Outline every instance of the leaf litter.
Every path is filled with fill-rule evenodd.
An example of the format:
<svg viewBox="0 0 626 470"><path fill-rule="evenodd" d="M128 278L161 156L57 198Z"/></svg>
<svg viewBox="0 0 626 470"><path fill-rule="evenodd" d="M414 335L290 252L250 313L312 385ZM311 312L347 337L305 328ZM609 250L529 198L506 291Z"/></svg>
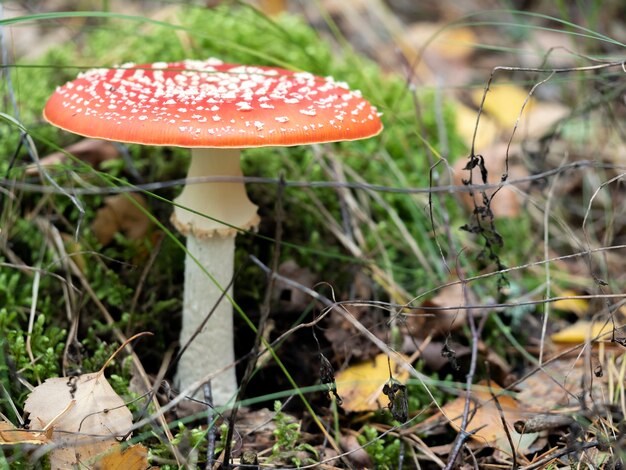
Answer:
<svg viewBox="0 0 626 470"><path fill-rule="evenodd" d="M32 427L53 430L48 440L54 444L50 454L50 463L52 468L70 468L96 462L105 455L110 461L137 462L140 466L128 466L124 468L146 468L143 460L135 458L142 448L133 446L125 450L121 448L121 442L128 438L133 424L132 414L121 397L117 394L104 376L105 369L119 351L123 349L127 343L146 333L141 333L132 337L113 354L99 371L70 377L49 378L31 391L24 405L24 411L28 413Z"/></svg>

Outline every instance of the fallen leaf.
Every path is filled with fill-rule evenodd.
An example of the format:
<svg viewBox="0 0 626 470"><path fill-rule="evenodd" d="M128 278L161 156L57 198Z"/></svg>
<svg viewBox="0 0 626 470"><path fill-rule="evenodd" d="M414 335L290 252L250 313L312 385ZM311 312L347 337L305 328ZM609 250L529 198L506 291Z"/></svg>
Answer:
<svg viewBox="0 0 626 470"><path fill-rule="evenodd" d="M492 84L486 96L483 106L483 111L490 115L502 129L510 130L516 121L526 100L529 99L523 112L527 113L530 112L535 104L535 97L529 97L529 91L513 84ZM472 93L472 100L476 106L479 106L483 98L484 93L484 89L475 89Z"/></svg>
<svg viewBox="0 0 626 470"><path fill-rule="evenodd" d="M476 126L477 114L477 110L472 109L459 102L455 103L455 116L456 128L458 133L468 148L470 148L473 140ZM486 115L481 115L478 128L476 131L476 137L474 141L475 149L480 153L483 149L492 145L496 140L499 133L499 129L493 119Z"/></svg>
<svg viewBox="0 0 626 470"><path fill-rule="evenodd" d="M148 455L146 447L140 444L136 444L125 448L119 445L115 447L112 451L106 454L94 464L94 470L144 470L151 467L148 461Z"/></svg>
<svg viewBox="0 0 626 470"><path fill-rule="evenodd" d="M146 210L148 206L146 200L141 194L133 193L128 195L121 194L105 198L104 202L104 206L99 209L93 222L91 228L99 242L104 246L110 243L117 232L121 232L125 234L127 238L134 240L143 238L150 229L152 225L151 221L148 217L136 204L137 203Z"/></svg>
<svg viewBox="0 0 626 470"><path fill-rule="evenodd" d="M409 26L406 33L406 39L417 48L421 48L426 46L425 53L431 55L435 55L447 60L454 61L460 61L469 59L474 52L475 45L479 41L471 28L467 27L459 27L443 29L444 23L418 22Z"/></svg>
<svg viewBox="0 0 626 470"><path fill-rule="evenodd" d="M302 312L311 304L311 300L309 296L300 289L281 280L276 280L273 292L272 290L274 300L280 304L281 311L286 312ZM280 275L299 284L308 288L312 288L316 284L317 280L313 273L307 268L300 267L292 258L280 264L278 271Z"/></svg>
<svg viewBox="0 0 626 470"><path fill-rule="evenodd" d="M423 302L422 307L427 307L421 315L412 317L421 325L417 333L421 338L433 333L443 333L453 331L466 325L467 310L462 307L466 302L462 284L460 282L445 286L438 290L436 295L430 299ZM414 327L413 331L417 331Z"/></svg>
<svg viewBox="0 0 626 470"><path fill-rule="evenodd" d="M41 445L51 443L50 439L52 432L52 427L46 430L31 430L15 428L10 422L0 421L0 445L13 445L22 444Z"/></svg>
<svg viewBox="0 0 626 470"><path fill-rule="evenodd" d="M606 388L596 385L606 381L606 377L593 377L594 387L589 387L592 373L586 364L586 359L580 358L576 360L566 359L557 359L543 365L530 376L516 386L519 391L516 396L517 400L522 403L525 409L531 409L538 413L551 413L561 409L567 412L573 409L580 411L580 397L591 393L589 399L593 402L604 402L606 398ZM591 363L596 365L599 361L596 353L592 352ZM585 390L583 395L583 386Z"/></svg>
<svg viewBox="0 0 626 470"><path fill-rule="evenodd" d="M508 136L513 130L519 118L519 121L514 140L517 141L529 138L539 138L549 131L554 124L568 115L571 111L568 107L556 102L543 102L538 100L533 96L529 96L530 88L526 89L510 84L495 84L490 87L483 106L483 111L493 118L501 130ZM472 93L472 100L476 106L479 106L483 98L484 90L478 89Z"/></svg>
<svg viewBox="0 0 626 470"><path fill-rule="evenodd" d="M542 63L547 58L546 68L566 68L575 67L579 58L577 51L575 36L556 31L537 29L530 35L526 41L516 45L521 66L532 67L536 67L539 59Z"/></svg>
<svg viewBox="0 0 626 470"><path fill-rule="evenodd" d="M573 298L564 298L556 301L552 304L555 309L567 312L571 312L576 314L580 316L584 315L588 310L589 306L589 302L587 299ZM566 297L580 295L573 291L565 290L558 293L559 297Z"/></svg>
<svg viewBox="0 0 626 470"><path fill-rule="evenodd" d="M373 360L351 366L337 373L335 377L338 392L343 401L342 408L348 412L355 412L372 411L388 405L388 399L382 392L384 386L389 380L388 355L379 353ZM409 373L403 368L399 367L395 361L390 361L393 378L403 384L409 379Z"/></svg>
<svg viewBox="0 0 626 470"><path fill-rule="evenodd" d="M260 3L261 11L263 11L266 15L270 16L274 16L278 15L287 11L287 7L286 0L262 0Z"/></svg>
<svg viewBox="0 0 626 470"><path fill-rule="evenodd" d="M613 323L604 321L592 322L584 320L580 320L556 333L551 336L552 341L556 343L585 343L587 340L602 339L608 340L613 328Z"/></svg>
<svg viewBox="0 0 626 470"><path fill-rule="evenodd" d="M427 75L420 73L420 78L429 84L439 84L444 83L448 86L466 84L470 78L473 68L469 63L474 53L476 44L479 42L474 32L471 28L464 27L444 28L445 23L423 22L418 22L408 26L403 38L407 45L415 54L420 53L420 65L426 64L430 70L435 72ZM409 54L408 59L414 59Z"/></svg>
<svg viewBox="0 0 626 470"><path fill-rule="evenodd" d="M60 446L50 452L51 468L71 468L75 465L81 465L98 457L118 444L117 438L125 436L132 425L132 415L122 399L117 395L104 376L103 370L95 373L85 374L75 377L50 378L33 390L25 402L24 411L28 413L31 423L43 428L54 422L52 440Z"/></svg>
<svg viewBox="0 0 626 470"><path fill-rule="evenodd" d="M472 391L470 409L468 416L467 432L472 432L471 439L481 444L495 448L511 455L511 449L501 416L503 416L516 452L525 453L532 444L538 438L538 433L518 434L513 427L515 421L528 418L528 411L524 410L516 399L509 395L503 393L503 389L493 383L490 390L497 396L502 412L499 411L486 384L481 382L478 387ZM459 432L465 405L465 397L462 396L448 403L442 408L445 414L450 420L451 426Z"/></svg>
<svg viewBox="0 0 626 470"><path fill-rule="evenodd" d="M39 165L44 167L48 167L59 164L66 163L68 159L67 153L92 166L97 168L102 162L118 158L120 155L119 150L114 143L108 141L93 139L84 139L65 148L65 152L54 152L40 159ZM28 176L39 173L39 168L36 164L32 164L27 167L25 171Z"/></svg>

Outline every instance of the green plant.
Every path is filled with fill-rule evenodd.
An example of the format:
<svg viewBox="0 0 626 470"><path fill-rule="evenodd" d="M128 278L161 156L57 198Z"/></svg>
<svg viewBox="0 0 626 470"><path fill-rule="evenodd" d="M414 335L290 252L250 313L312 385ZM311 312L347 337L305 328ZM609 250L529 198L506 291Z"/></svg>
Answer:
<svg viewBox="0 0 626 470"><path fill-rule="evenodd" d="M401 443L399 438L392 436L388 434L380 438L378 431L373 427L365 425L362 429L362 433L357 438L358 443L364 448L372 460L374 467L380 470L389 470L397 468L399 460Z"/></svg>
<svg viewBox="0 0 626 470"><path fill-rule="evenodd" d="M314 459L310 457L302 457L307 454L312 454L318 459L318 453L311 444L299 442L301 438L300 423L291 421L290 417L282 412L282 403L278 400L274 402L274 410L275 414L273 420L276 425L276 429L272 432L276 440L272 447L272 452L270 460L277 461L289 461L298 467L304 464L315 463Z"/></svg>
<svg viewBox="0 0 626 470"><path fill-rule="evenodd" d="M0 329L3 333L0 343L0 377L16 405L20 406L27 394L27 389L21 385L17 378L18 376L27 382L33 384L43 381L47 378L58 375L64 346L65 331L58 327L48 325L45 315L39 315L34 322L30 340L30 348L33 361L27 352L27 330L21 328L13 305L0 309ZM11 408L4 405L4 399L0 399L0 404L3 411L9 411Z"/></svg>

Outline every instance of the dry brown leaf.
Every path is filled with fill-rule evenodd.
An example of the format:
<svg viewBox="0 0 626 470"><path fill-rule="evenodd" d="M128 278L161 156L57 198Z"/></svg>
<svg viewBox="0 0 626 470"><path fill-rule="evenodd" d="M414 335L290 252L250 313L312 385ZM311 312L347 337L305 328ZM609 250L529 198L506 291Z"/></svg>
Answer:
<svg viewBox="0 0 626 470"><path fill-rule="evenodd" d="M104 246L110 243L117 232L123 232L129 239L134 240L143 238L150 229L152 225L151 221L147 216L130 198L135 199L133 200L146 210L148 206L146 200L142 195L135 193L127 195L121 194L105 198L104 202L104 206L97 211L95 219L92 224L91 228L99 242Z"/></svg>
<svg viewBox="0 0 626 470"><path fill-rule="evenodd" d="M144 470L150 467L148 460L147 448L140 444L136 444L123 449L119 444L110 452L105 455L94 464L94 470Z"/></svg>
<svg viewBox="0 0 626 470"><path fill-rule="evenodd" d="M54 422L52 440L60 446L51 451L50 458L52 468L71 468L75 465L81 465L98 457L119 443L116 439L127 434L132 424L132 416L124 402L115 392L104 376L103 371L70 378L64 377L47 379L44 383L34 389L26 400L24 411L29 413L31 423L43 428Z"/></svg>
<svg viewBox="0 0 626 470"><path fill-rule="evenodd" d="M287 4L286 0L262 0L260 3L261 9L264 13L270 16L274 16L278 15L287 11Z"/></svg>
<svg viewBox="0 0 626 470"><path fill-rule="evenodd" d="M70 154L93 167L98 167L102 162L114 159L119 158L120 154L118 149L112 142L94 139L84 139L76 143L65 148L64 151ZM40 159L39 164L44 167L49 167L57 164L66 163L68 158L65 152L54 152ZM38 173L38 166L33 164L26 167L26 174L30 175Z"/></svg>
<svg viewBox="0 0 626 470"><path fill-rule="evenodd" d="M438 290L436 295L421 305L429 308L423 312L427 315L415 317L422 325L420 329L425 337L433 332L438 333L442 333L456 330L466 324L467 311L461 307L466 303L462 283L455 283L450 285L445 286Z"/></svg>
<svg viewBox="0 0 626 470"><path fill-rule="evenodd" d="M511 449L501 417L503 415L515 449L519 452L524 453L538 437L537 433L520 434L515 431L513 425L516 421L528 418L528 412L521 407L518 401L511 396L502 393L503 389L496 385L492 385L491 390L498 398L502 412L499 411L486 384L482 382L477 389L472 391L468 425L466 430L473 433L470 438L480 444L493 447L511 455ZM462 396L442 407L445 414L450 420L450 424L459 432L465 405L465 397Z"/></svg>
<svg viewBox="0 0 626 470"><path fill-rule="evenodd" d="M337 386L337 390L343 401L342 408L348 412L359 412L376 410L388 405L388 399L382 392L384 386L389 380L388 355L379 353L373 360L357 364L337 373L335 377ZM395 361L391 359L391 367L393 378L402 383L406 383L409 377L408 371L398 366Z"/></svg>
<svg viewBox="0 0 626 470"><path fill-rule="evenodd" d="M41 445L51 443L50 439L52 434L53 428L51 427L45 430L34 430L36 431L15 428L11 423L2 421L0 424L0 445L13 445L22 444Z"/></svg>
<svg viewBox="0 0 626 470"><path fill-rule="evenodd" d="M286 312L301 312L307 308L311 303L310 297L300 289L293 286L281 280L276 280L273 292L274 301L279 302L281 311ZM316 277L308 268L304 268L298 265L293 259L289 259L280 264L278 271L280 275L299 284L308 288L313 288L317 281Z"/></svg>
<svg viewBox="0 0 626 470"><path fill-rule="evenodd" d="M592 373L582 357L576 360L566 359L558 359L545 364L522 382L517 385L518 393L515 398L527 409L532 409L538 413L554 412L560 409L572 409L580 410L580 398L583 394L583 387L590 390L591 394L590 401L601 403L606 401L606 388L598 385L602 382L606 382L606 377L593 377L593 387L589 387ZM599 364L597 352L593 350L591 360L592 364Z"/></svg>

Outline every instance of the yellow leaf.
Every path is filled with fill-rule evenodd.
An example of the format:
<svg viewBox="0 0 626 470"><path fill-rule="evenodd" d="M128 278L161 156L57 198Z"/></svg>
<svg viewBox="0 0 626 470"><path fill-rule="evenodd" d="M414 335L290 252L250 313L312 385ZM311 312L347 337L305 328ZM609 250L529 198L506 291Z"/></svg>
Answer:
<svg viewBox="0 0 626 470"><path fill-rule="evenodd" d="M528 90L522 88L515 85L507 84L497 85L492 85L487 94L483 108L497 123L502 129L511 130L517 119L520 114L522 107L528 96ZM472 99L477 106L480 106L484 91L483 89L476 89L472 94ZM524 110L526 114L531 111L535 100L531 97Z"/></svg>
<svg viewBox="0 0 626 470"><path fill-rule="evenodd" d="M471 147L473 137L476 124L477 115L478 111L470 108L459 102L455 104L456 120L456 127L458 133L462 138L467 147ZM475 143L475 149L480 152L480 150L490 146L494 143L498 135L498 129L496 123L488 116L483 114L480 118L479 126L477 131Z"/></svg>
<svg viewBox="0 0 626 470"><path fill-rule="evenodd" d="M459 27L444 29L444 23L422 22L417 22L408 27L405 36L408 43L418 50L426 46L426 48L423 52L430 61L441 59L457 63L469 60L475 49L475 47L479 40L473 30L467 27Z"/></svg>
<svg viewBox="0 0 626 470"><path fill-rule="evenodd" d="M386 354L378 354L373 360L354 365L336 374L337 390L343 401L342 407L348 412L372 411L388 405L388 399L382 392L383 387L389 379L389 368ZM393 378L402 383L406 383L409 375L408 371L398 366L395 361L391 360L391 367Z"/></svg>
<svg viewBox="0 0 626 470"><path fill-rule="evenodd" d="M556 333L551 336L552 341L558 343L582 343L589 339L593 339L601 336L601 339L606 339L611 332L613 326L611 322L592 322L581 320L573 324Z"/></svg>
<svg viewBox="0 0 626 470"><path fill-rule="evenodd" d="M571 312L579 315L583 315L587 312L589 304L588 300L584 299L574 298L566 298L555 301L553 304L553 308L567 312ZM566 290L560 293L559 292L559 297L563 297L574 296L579 295L573 291Z"/></svg>

